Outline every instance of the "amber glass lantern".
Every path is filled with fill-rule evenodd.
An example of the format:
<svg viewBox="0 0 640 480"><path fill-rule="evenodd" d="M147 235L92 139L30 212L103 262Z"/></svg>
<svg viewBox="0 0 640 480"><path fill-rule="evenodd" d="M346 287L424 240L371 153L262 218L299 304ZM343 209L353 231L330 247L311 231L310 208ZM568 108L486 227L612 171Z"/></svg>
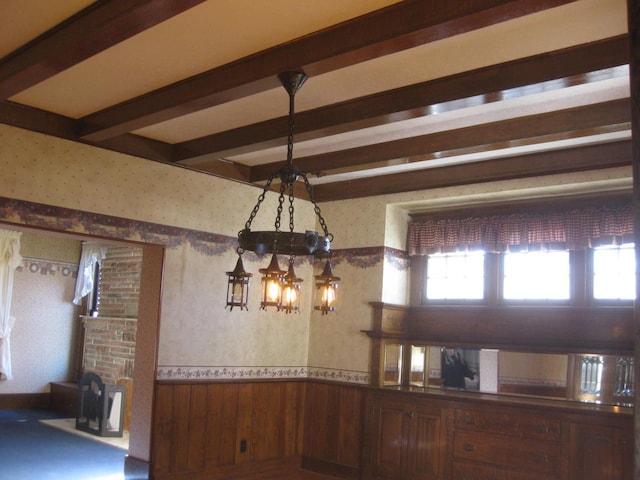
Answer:
<svg viewBox="0 0 640 480"><path fill-rule="evenodd" d="M336 310L337 292L339 278L333 274L330 260L327 260L322 275L315 275L316 283L316 301L315 310L320 310L323 315Z"/></svg>
<svg viewBox="0 0 640 480"><path fill-rule="evenodd" d="M297 277L293 269L294 260L292 256L289 262L289 267L287 273L284 277L281 304L280 309L288 313L294 312L298 313L300 309L300 292L302 279Z"/></svg>
<svg viewBox="0 0 640 480"><path fill-rule="evenodd" d="M258 270L262 275L262 290L260 308L265 310L269 307L275 307L280 310L282 296L283 282L283 278L286 272L280 269L278 262L277 256L274 252L269 267Z"/></svg>

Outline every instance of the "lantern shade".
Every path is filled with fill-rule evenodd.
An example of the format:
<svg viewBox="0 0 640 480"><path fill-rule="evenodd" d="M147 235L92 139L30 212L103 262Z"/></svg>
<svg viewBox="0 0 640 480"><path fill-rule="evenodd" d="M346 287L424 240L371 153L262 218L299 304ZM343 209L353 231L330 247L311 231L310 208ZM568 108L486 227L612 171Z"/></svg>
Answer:
<svg viewBox="0 0 640 480"><path fill-rule="evenodd" d="M287 273L283 279L283 285L281 306L278 308L288 313L294 312L299 314L300 306L300 294L302 278L298 278L295 273L293 266L294 261L292 257L289 263L289 267Z"/></svg>
<svg viewBox="0 0 640 480"><path fill-rule="evenodd" d="M316 304L314 307L315 310L320 310L322 315L324 315L331 311L335 311L336 307L338 282L341 279L333 274L330 260L327 260L322 275L315 275L316 283Z"/></svg>
<svg viewBox="0 0 640 480"><path fill-rule="evenodd" d="M248 301L249 281L252 274L245 271L241 255L239 254L235 269L231 272L226 272L228 277L227 292L227 297L226 307L230 307L230 311L232 311L234 307L238 307L242 310L248 310Z"/></svg>
<svg viewBox="0 0 640 480"><path fill-rule="evenodd" d="M259 270L262 275L262 288L260 308L266 310L267 307L275 307L280 309L282 299L283 279L286 272L280 269L278 262L277 255L274 253L268 267Z"/></svg>

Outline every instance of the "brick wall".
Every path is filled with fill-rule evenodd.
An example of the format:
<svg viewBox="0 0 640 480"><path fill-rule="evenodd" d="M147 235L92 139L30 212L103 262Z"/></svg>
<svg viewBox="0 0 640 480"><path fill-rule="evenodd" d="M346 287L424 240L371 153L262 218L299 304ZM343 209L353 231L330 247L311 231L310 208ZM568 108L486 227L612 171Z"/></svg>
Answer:
<svg viewBox="0 0 640 480"><path fill-rule="evenodd" d="M137 318L138 313L140 277L142 262L142 250L138 248L122 247L110 247L105 258L102 262L99 292L100 296L98 310L99 316L119 318Z"/></svg>
<svg viewBox="0 0 640 480"><path fill-rule="evenodd" d="M120 378L132 378L134 366L140 279L142 260L142 249L126 247L110 247L102 264L100 279L100 296L97 317L84 317L85 332L84 371L97 373L105 383L115 383Z"/></svg>

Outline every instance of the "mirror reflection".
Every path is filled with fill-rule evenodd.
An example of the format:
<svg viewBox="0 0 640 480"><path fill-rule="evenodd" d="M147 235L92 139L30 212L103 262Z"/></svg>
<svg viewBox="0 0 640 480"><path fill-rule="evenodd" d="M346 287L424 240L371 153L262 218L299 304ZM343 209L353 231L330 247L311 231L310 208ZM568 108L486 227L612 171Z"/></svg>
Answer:
<svg viewBox="0 0 640 480"><path fill-rule="evenodd" d="M464 390L488 393L530 396L617 405L632 406L635 398L633 357L612 355L532 353L490 349L471 349L453 346L440 346L416 344L409 344L405 362L410 363L403 367L404 344L399 343L385 345L385 372L384 385L407 385L421 387Z"/></svg>

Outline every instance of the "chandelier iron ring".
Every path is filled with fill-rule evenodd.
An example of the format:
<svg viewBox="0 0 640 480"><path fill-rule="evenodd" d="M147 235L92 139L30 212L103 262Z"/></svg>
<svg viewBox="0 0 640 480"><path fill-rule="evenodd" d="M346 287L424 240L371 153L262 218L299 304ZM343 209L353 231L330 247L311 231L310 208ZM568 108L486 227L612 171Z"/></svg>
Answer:
<svg viewBox="0 0 640 480"><path fill-rule="evenodd" d="M253 231L246 229L239 233L238 238L241 249L246 250L253 251L259 256L276 253L277 254L299 256L312 255L319 258L323 258L330 255L331 239L321 235L317 232L313 231L300 232L278 231Z"/></svg>

